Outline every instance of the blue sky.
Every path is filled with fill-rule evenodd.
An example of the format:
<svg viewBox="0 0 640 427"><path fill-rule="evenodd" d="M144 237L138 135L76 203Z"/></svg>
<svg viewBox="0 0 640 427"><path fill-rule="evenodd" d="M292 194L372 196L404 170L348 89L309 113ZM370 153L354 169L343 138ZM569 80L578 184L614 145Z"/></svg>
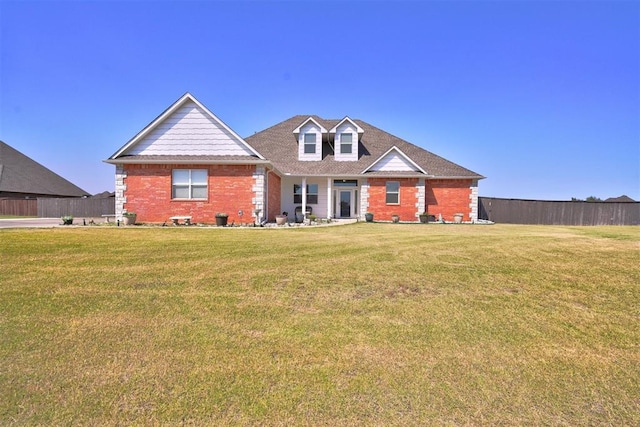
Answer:
<svg viewBox="0 0 640 427"><path fill-rule="evenodd" d="M559 200L627 195L640 201L640 1L467 1L381 2L357 1L315 2L227 1L219 2L119 1L0 1L0 139L91 193L114 189L114 167L102 162L188 90L242 137L250 135L297 114L317 114L325 118L357 117L485 176L478 187L481 196Z"/></svg>

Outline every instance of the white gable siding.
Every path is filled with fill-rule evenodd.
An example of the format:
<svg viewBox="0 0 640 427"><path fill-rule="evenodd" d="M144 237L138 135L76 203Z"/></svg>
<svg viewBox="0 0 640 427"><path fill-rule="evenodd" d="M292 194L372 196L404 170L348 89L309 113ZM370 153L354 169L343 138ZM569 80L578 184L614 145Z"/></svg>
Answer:
<svg viewBox="0 0 640 427"><path fill-rule="evenodd" d="M392 151L385 156L370 169L373 171L417 171L418 169L398 153Z"/></svg>
<svg viewBox="0 0 640 427"><path fill-rule="evenodd" d="M350 122L346 121L336 129L334 144L334 157L336 161L358 161L358 135L357 130ZM348 153L344 154L340 152L341 150L341 142L340 138L342 133L352 133L352 153Z"/></svg>
<svg viewBox="0 0 640 427"><path fill-rule="evenodd" d="M316 125L312 122L309 122L300 128L300 132L298 136L298 156L299 160L304 161L318 161L322 160L322 130ZM304 153L304 133L316 133L316 153Z"/></svg>
<svg viewBox="0 0 640 427"><path fill-rule="evenodd" d="M174 113L156 126L154 130L147 135L137 144L129 150L126 154L137 155L245 155L249 156L254 155L240 140L226 130L224 126L208 115L193 102L187 102Z"/></svg>

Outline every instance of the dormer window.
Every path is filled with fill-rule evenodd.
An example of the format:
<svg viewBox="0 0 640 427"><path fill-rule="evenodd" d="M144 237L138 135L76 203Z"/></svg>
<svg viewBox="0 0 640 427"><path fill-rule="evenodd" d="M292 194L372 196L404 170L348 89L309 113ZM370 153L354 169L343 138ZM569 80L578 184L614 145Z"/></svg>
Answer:
<svg viewBox="0 0 640 427"><path fill-rule="evenodd" d="M294 130L293 133L298 142L298 160L303 161L322 161L322 147L323 135L327 133L327 130L316 120L312 117L310 117Z"/></svg>
<svg viewBox="0 0 640 427"><path fill-rule="evenodd" d="M304 136L304 153L307 154L312 154L316 153L316 134L314 133L305 133Z"/></svg>
<svg viewBox="0 0 640 427"><path fill-rule="evenodd" d="M352 147L353 137L352 133L341 133L340 136L340 153L343 154L351 154L353 151Z"/></svg>
<svg viewBox="0 0 640 427"><path fill-rule="evenodd" d="M337 161L357 161L359 157L358 149L360 141L364 131L358 124L349 118L346 117L329 130L329 134L333 135L333 139L335 143L334 154L334 159Z"/></svg>

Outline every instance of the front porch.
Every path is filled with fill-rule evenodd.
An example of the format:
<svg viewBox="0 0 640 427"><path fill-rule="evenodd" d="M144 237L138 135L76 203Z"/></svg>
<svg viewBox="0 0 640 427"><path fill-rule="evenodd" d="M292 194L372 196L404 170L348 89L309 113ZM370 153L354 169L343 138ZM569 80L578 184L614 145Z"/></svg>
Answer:
<svg viewBox="0 0 640 427"><path fill-rule="evenodd" d="M366 199L367 179L320 177L294 177L284 176L281 182L281 206L282 212L287 212L288 216L300 220L303 212L325 219L363 219L367 203Z"/></svg>

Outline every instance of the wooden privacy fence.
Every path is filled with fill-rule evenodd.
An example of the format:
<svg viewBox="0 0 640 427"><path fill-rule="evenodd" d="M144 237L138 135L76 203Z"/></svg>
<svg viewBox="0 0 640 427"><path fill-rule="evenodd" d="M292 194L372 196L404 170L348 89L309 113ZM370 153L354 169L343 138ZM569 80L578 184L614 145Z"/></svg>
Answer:
<svg viewBox="0 0 640 427"><path fill-rule="evenodd" d="M0 215L13 216L29 216L36 217L38 211L36 199L12 199L0 199Z"/></svg>
<svg viewBox="0 0 640 427"><path fill-rule="evenodd" d="M43 218L54 218L69 215L76 217L99 217L102 215L111 215L115 214L115 200L111 197L106 198L41 198L37 199L37 216Z"/></svg>
<svg viewBox="0 0 640 427"><path fill-rule="evenodd" d="M489 220L498 223L528 224L569 225L640 225L640 202L594 202L572 201L548 201L479 197L479 219Z"/></svg>

